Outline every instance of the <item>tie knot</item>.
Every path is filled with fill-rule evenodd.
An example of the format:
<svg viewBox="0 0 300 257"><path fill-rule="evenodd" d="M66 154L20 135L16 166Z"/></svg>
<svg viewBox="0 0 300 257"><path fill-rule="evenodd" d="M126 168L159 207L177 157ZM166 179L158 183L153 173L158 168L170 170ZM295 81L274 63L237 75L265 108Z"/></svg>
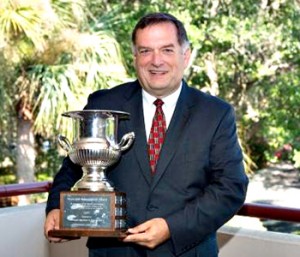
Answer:
<svg viewBox="0 0 300 257"><path fill-rule="evenodd" d="M157 99L154 101L154 105L156 105L156 107L161 107L164 103L161 99Z"/></svg>

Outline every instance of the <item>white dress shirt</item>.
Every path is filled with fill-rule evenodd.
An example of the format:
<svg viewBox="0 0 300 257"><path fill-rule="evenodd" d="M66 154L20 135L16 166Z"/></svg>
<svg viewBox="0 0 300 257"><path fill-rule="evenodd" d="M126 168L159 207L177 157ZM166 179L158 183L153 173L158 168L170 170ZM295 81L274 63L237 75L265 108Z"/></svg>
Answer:
<svg viewBox="0 0 300 257"><path fill-rule="evenodd" d="M157 98L153 96L148 93L143 89L142 92L143 101L143 105L144 121L147 138L148 140L152 124L152 121L155 113L156 107L154 104L154 102ZM182 84L181 84L179 88L173 93L170 95L166 97L161 99L164 103L162 107L165 116L166 124L167 129L169 125L175 109L177 101L181 92Z"/></svg>

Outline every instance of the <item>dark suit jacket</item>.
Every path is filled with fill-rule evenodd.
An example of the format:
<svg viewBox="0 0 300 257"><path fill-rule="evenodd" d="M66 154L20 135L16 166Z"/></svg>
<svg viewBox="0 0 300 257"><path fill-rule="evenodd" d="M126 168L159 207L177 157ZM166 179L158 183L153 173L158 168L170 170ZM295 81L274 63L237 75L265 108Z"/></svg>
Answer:
<svg viewBox="0 0 300 257"><path fill-rule="evenodd" d="M122 154L120 161L107 172L108 177L113 183L116 189L127 194L128 225L132 227L145 221L157 217L162 217L167 221L171 235L171 239L151 251L133 244L125 244L113 239L95 238L90 238L87 244L89 248L111 249L107 256L147 256L158 257L181 256L186 257L197 256L210 257L217 256L216 230L232 217L239 210L245 199L248 180L244 172L242 153L237 139L234 110L230 105L219 99L189 87L184 82L162 149L155 176L151 177L150 167L147 152L147 142L143 114L141 85L136 81L118 86L109 90L100 90L90 95L86 109L100 109L125 111L130 113L130 119L119 122L119 135L120 139L125 133L134 131L136 138L131 148ZM59 192L70 188L81 175L81 169L66 158L61 169L55 178L53 188L49 195L47 211L59 207ZM115 249L122 249L123 255L119 255Z"/></svg>

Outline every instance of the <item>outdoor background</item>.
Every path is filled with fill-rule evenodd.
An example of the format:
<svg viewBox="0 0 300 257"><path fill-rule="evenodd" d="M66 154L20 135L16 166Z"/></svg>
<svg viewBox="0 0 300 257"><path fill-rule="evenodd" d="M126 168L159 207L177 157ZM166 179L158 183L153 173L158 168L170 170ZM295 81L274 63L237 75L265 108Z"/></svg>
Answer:
<svg viewBox="0 0 300 257"><path fill-rule="evenodd" d="M83 109L89 93L101 88L109 88L126 81L136 78L132 64L131 43L131 32L138 19L146 13L157 11L169 12L178 18L185 24L192 45L192 59L185 75L187 82L192 86L230 102L235 108L237 117L239 137L245 156L245 166L251 180L249 191L250 201L284 204L286 200L278 201L285 195L291 206L299 206L300 202L296 195L300 188L299 172L300 164L300 75L300 1L292 0L220 0L196 1L168 0L128 1L74 0L1 0L0 5L0 184L4 184L51 180L58 170L65 152L57 145L57 136L61 133L70 138L71 132L69 120L60 116L63 112ZM294 227L287 232L299 233L300 229ZM39 201L43 196L35 196L31 201ZM270 222L262 225L271 230ZM259 191L259 199L252 194ZM271 190L274 195L266 197ZM287 231L286 223L283 230Z"/></svg>

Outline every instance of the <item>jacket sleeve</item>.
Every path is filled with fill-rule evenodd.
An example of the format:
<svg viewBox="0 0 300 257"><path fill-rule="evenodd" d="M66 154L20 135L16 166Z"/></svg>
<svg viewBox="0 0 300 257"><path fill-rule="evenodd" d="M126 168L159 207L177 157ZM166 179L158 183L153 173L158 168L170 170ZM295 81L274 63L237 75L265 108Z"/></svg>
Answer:
<svg viewBox="0 0 300 257"><path fill-rule="evenodd" d="M166 218L171 234L171 240L176 256L194 247L214 233L238 211L244 202L248 183L248 179L244 172L242 151L239 145L236 133L235 117L233 108L228 108L219 123L212 139L209 155L209 182L201 193L197 197L186 203L184 208L170 215Z"/></svg>
<svg viewBox="0 0 300 257"><path fill-rule="evenodd" d="M74 184L82 177L82 170L80 166L73 163L69 158L70 157L66 157L63 161L62 165L59 171L56 175L54 179L52 187L50 190L47 202L46 210L46 214L48 214L51 210L60 208L60 192L65 191L69 191Z"/></svg>

